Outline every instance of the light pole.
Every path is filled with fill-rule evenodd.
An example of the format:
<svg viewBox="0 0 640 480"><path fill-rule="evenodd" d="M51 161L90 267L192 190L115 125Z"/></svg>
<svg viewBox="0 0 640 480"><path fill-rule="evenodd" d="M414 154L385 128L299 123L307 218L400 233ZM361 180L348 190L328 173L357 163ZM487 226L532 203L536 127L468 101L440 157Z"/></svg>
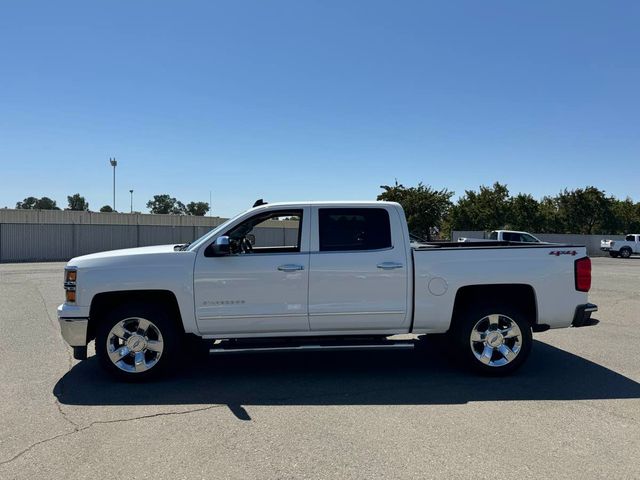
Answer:
<svg viewBox="0 0 640 480"><path fill-rule="evenodd" d="M117 162L115 158L114 156L114 158L110 158L110 163L113 168L113 210L116 211L116 192L115 194L116 188L116 170Z"/></svg>
<svg viewBox="0 0 640 480"><path fill-rule="evenodd" d="M131 200L130 213L133 213L133 194L134 190L132 189L129 190L131 196Z"/></svg>

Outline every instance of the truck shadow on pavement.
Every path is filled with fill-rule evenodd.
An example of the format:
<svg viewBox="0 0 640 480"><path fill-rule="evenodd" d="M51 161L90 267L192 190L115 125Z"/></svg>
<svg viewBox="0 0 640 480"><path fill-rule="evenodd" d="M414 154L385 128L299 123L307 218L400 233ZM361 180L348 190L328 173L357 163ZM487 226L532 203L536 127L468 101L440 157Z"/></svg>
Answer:
<svg viewBox="0 0 640 480"><path fill-rule="evenodd" d="M484 401L619 399L640 398L640 383L590 361L537 340L534 349L527 363L513 376L502 378L481 377L461 370L436 351L321 352L311 353L241 354L214 356L190 364L172 377L142 384L118 383L102 372L95 357L77 364L58 381L53 392L60 402L67 405L167 405L218 404L227 405L239 419L250 420L242 405L394 405L459 404Z"/></svg>

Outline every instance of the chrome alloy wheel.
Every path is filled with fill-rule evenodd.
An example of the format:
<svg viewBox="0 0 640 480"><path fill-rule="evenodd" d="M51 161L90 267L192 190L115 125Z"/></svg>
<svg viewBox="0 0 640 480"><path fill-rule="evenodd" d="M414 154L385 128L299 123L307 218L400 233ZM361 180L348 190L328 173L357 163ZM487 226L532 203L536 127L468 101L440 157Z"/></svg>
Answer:
<svg viewBox="0 0 640 480"><path fill-rule="evenodd" d="M157 326L147 319L136 317L132 317L123 320L114 325L107 335L107 353L112 363L121 370L130 373L138 373L146 371L155 366L162 354L164 345L162 336Z"/></svg>
<svg viewBox="0 0 640 480"><path fill-rule="evenodd" d="M507 316L499 314L494 314L483 317L475 324L471 332L470 339L470 345L473 353L478 361L486 365L492 367L500 367L510 363L516 358L521 349L523 339L522 332L514 320Z"/></svg>

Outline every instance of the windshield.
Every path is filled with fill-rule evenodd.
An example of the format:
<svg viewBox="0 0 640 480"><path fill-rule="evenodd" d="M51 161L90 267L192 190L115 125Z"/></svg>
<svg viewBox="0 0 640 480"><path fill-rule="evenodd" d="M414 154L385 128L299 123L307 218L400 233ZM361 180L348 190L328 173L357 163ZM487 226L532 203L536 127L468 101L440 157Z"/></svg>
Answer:
<svg viewBox="0 0 640 480"><path fill-rule="evenodd" d="M208 232L191 243L185 251L193 251L199 248L199 246L206 242L209 238L217 234L221 230L223 230L229 225L237 218L245 213L244 212L231 218L226 221Z"/></svg>
<svg viewBox="0 0 640 480"><path fill-rule="evenodd" d="M539 243L539 240L531 235L529 234L524 233L521 235L524 242L535 243Z"/></svg>

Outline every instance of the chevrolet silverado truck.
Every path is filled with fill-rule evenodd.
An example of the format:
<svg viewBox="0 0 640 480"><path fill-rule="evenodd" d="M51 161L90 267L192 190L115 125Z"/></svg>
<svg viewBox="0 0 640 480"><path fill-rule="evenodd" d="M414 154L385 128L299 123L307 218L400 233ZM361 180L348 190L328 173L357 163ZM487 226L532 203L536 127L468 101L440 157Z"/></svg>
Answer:
<svg viewBox="0 0 640 480"><path fill-rule="evenodd" d="M514 371L526 360L532 347L532 332L597 324L590 316L598 308L587 300L591 282L591 263L584 246L485 242L481 244L445 243L412 245L402 206L391 202L308 202L266 204L257 206L227 221L192 243L126 249L86 255L70 260L64 270L65 302L57 308L61 331L79 361L87 358L87 344L94 339L98 362L109 372L124 380L142 380L174 368L196 344L213 353L292 350L406 348L429 344L428 338L446 341L447 352L482 374L501 375ZM261 228L275 223L283 228Z"/></svg>
<svg viewBox="0 0 640 480"><path fill-rule="evenodd" d="M601 240L601 251L607 251L611 257L618 258L616 257L628 258L633 254L640 254L640 234L630 234L625 236L625 241L615 240Z"/></svg>

